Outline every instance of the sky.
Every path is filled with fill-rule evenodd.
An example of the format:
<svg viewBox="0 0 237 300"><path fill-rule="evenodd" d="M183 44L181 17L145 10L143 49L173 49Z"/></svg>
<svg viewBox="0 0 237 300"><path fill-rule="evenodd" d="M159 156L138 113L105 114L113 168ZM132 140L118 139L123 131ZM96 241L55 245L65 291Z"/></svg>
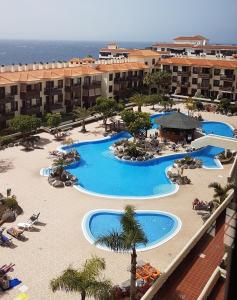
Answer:
<svg viewBox="0 0 237 300"><path fill-rule="evenodd" d="M1 13L0 24L0 39L27 39L54 40L119 41L171 41L173 37L181 35L193 35L200 34L206 36L213 42L237 43L237 0L115 0L13 0L0 0Z"/></svg>

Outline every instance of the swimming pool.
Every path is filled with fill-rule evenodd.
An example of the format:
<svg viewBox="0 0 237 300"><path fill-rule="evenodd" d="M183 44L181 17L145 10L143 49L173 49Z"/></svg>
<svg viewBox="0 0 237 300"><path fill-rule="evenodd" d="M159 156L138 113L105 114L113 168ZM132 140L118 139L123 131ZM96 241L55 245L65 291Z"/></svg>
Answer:
<svg viewBox="0 0 237 300"><path fill-rule="evenodd" d="M148 250L156 247L164 243L173 237L178 233L180 229L182 224L180 219L176 216L172 214L165 212L149 210L144 210L140 211L136 211L135 217L140 224L149 242L145 245L138 245L137 250L142 251ZM121 231L120 223L120 219L123 212L116 210L95 210L88 213L84 216L82 224L83 233L88 241L93 244L97 238L101 235L107 234L113 230ZM105 250L109 250L107 247L97 246Z"/></svg>
<svg viewBox="0 0 237 300"><path fill-rule="evenodd" d="M135 162L123 161L116 158L110 150L110 146L115 142L123 138L128 138L132 136L127 132L122 132L111 137L98 140L78 143L68 146L64 146L59 149L65 151L69 151L75 149L80 153L81 157L80 161L66 167L67 170L78 178L78 184L74 186L82 192L97 196L112 198L124 198L139 199L153 198L171 195L179 189L178 185L171 182L166 174L169 168L171 168L175 160L184 157L187 153L174 154L160 157L149 161ZM191 156L202 160L204 168L215 169L222 168L221 164L215 157L224 150L220 148L209 146L204 148L187 154ZM211 132L215 134L230 136L233 132L232 128L227 124L219 122L202 122L203 129L207 134ZM155 119L163 115L163 113L150 116L154 127L159 125L155 123ZM42 175L47 176L50 170L45 170Z"/></svg>
<svg viewBox="0 0 237 300"><path fill-rule="evenodd" d="M110 197L125 198L148 198L165 196L174 193L178 190L178 185L172 183L166 175L167 170L171 167L176 159L181 158L187 155L186 153L182 153L164 156L149 161L135 162L123 161L115 158L113 154L109 149L113 143L121 139L130 137L130 133L122 132L110 138L96 141L83 142L69 146L62 147L62 149L68 151L72 149L76 149L80 153L81 157L80 161L66 167L67 170L78 178L78 184L75 186L80 190L95 195ZM221 168L220 164L214 157L223 150L220 148L211 147L211 146L188 154L193 157L203 160L203 166L207 168Z"/></svg>

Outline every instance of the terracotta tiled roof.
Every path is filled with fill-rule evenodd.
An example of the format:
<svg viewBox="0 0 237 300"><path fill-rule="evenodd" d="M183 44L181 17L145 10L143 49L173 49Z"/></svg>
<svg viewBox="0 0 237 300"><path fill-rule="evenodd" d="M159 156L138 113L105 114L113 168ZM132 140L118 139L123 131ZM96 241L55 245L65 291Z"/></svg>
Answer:
<svg viewBox="0 0 237 300"><path fill-rule="evenodd" d="M60 79L66 77L73 77L91 75L97 75L102 73L98 70L92 67L85 65L86 66L81 66L70 68L59 68L44 70L33 70L29 71L11 72L6 72L0 73L0 84L2 85L6 85L18 83L29 82L34 82L44 80L49 80Z"/></svg>
<svg viewBox="0 0 237 300"><path fill-rule="evenodd" d="M204 46L199 46L193 47L198 49L200 48L201 49L206 49L221 50L237 50L237 45L219 45L213 44L209 44Z"/></svg>
<svg viewBox="0 0 237 300"><path fill-rule="evenodd" d="M156 57L160 56L161 53L156 51L145 49L143 50L131 50L129 54L129 57L151 57L158 56Z"/></svg>
<svg viewBox="0 0 237 300"><path fill-rule="evenodd" d="M104 52L117 53L130 53L128 52L133 51L125 48L112 49L106 48L102 48L101 47L100 52Z"/></svg>
<svg viewBox="0 0 237 300"><path fill-rule="evenodd" d="M187 44L189 43L183 44L167 43L157 43L152 46L156 47L169 48L192 48L195 46L192 44Z"/></svg>
<svg viewBox="0 0 237 300"><path fill-rule="evenodd" d="M175 40L204 40L208 39L200 35L195 35L197 36L179 36L174 39Z"/></svg>
<svg viewBox="0 0 237 300"><path fill-rule="evenodd" d="M210 67L225 68L236 69L237 67L237 60L220 60L216 59L198 58L193 58L177 57L174 57L170 58L165 58L161 59L158 63L160 64L169 65L184 65L191 66Z"/></svg>
<svg viewBox="0 0 237 300"><path fill-rule="evenodd" d="M148 67L148 66L141 62L131 62L129 63L124 63L106 64L101 64L97 66L97 69L103 72L120 72L132 70L147 69Z"/></svg>

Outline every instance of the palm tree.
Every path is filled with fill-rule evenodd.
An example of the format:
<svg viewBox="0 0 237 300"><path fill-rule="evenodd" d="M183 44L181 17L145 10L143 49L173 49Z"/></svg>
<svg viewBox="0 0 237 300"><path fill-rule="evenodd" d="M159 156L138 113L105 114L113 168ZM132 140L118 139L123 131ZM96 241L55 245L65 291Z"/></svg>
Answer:
<svg viewBox="0 0 237 300"><path fill-rule="evenodd" d="M209 184L209 187L214 188L214 196L213 203L217 205L218 206L222 204L222 203L226 198L228 194L228 191L234 187L234 185L232 184L226 184L223 188L219 183L215 182L214 182Z"/></svg>
<svg viewBox="0 0 237 300"><path fill-rule="evenodd" d="M56 172L61 179L61 176L64 170L64 167L68 165L68 163L63 157L59 157L55 159L54 159L53 163L53 167L55 167L56 171Z"/></svg>
<svg viewBox="0 0 237 300"><path fill-rule="evenodd" d="M153 73L146 73L145 77L144 75L143 83L147 86L148 86L148 90L149 88L148 93L150 96L151 92L151 87L154 83L154 77Z"/></svg>
<svg viewBox="0 0 237 300"><path fill-rule="evenodd" d="M141 108L145 101L145 98L143 94L138 93L134 94L130 99L130 103L131 102L135 103L138 107L138 112L141 112Z"/></svg>
<svg viewBox="0 0 237 300"><path fill-rule="evenodd" d="M194 98L190 97L185 101L185 105L188 110L188 115L190 114L190 110L192 112L191 115L193 115L193 112L196 108L196 102L192 99Z"/></svg>
<svg viewBox="0 0 237 300"><path fill-rule="evenodd" d="M76 292L80 293L82 300L86 299L86 297L93 297L96 299L102 300L111 299L111 295L112 285L110 281L103 278L101 278L101 271L105 270L105 259L101 258L95 256L90 259L86 260L85 264L81 270L74 269L70 267L63 271L62 275L50 281L50 287L54 293L56 290L63 290L67 292Z"/></svg>
<svg viewBox="0 0 237 300"><path fill-rule="evenodd" d="M125 211L121 218L120 222L122 228L121 232L116 230L112 230L111 232L106 235L101 236L96 240L95 244L99 244L107 247L116 252L131 252L131 267L130 274L131 272L130 295L130 299L134 300L136 295L136 272L137 256L136 249L139 244L147 244L148 240L139 223L135 218L135 210L133 206L129 205L125 207Z"/></svg>
<svg viewBox="0 0 237 300"><path fill-rule="evenodd" d="M166 71L160 70L156 72L155 72L153 76L154 76L154 82L158 87L158 91L161 95L165 95L170 92L171 77L171 73L170 73Z"/></svg>
<svg viewBox="0 0 237 300"><path fill-rule="evenodd" d="M77 107L77 108L73 110L73 115L74 113L75 118L82 119L82 125L81 132L83 133L87 132L85 125L85 119L90 116L92 112L90 110L83 107Z"/></svg>

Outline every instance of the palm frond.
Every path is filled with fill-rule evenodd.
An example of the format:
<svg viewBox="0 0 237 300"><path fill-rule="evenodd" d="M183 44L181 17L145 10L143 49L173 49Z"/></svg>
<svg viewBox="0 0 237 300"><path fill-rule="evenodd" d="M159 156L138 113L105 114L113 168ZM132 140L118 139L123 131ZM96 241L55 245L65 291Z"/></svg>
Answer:
<svg viewBox="0 0 237 300"><path fill-rule="evenodd" d="M105 246L114 251L117 252L127 251L127 250L124 244L124 240L123 235L118 231L114 230L105 235L103 235L99 236L95 242L96 245L100 245Z"/></svg>
<svg viewBox="0 0 237 300"><path fill-rule="evenodd" d="M94 297L97 300L111 300L112 298L112 289L113 285L112 285L111 281L107 280L96 280L92 282L91 282L89 287L88 290L87 295L90 296Z"/></svg>
<svg viewBox="0 0 237 300"><path fill-rule="evenodd" d="M69 267L69 268L64 271L62 275L52 280L51 279L50 286L53 292L57 291L58 290L63 290L67 292L76 292L81 291L81 287L79 277L79 275L77 271Z"/></svg>
<svg viewBox="0 0 237 300"><path fill-rule="evenodd" d="M84 263L84 268L83 273L88 274L92 279L92 277L97 278L95 277L99 276L100 272L105 269L105 262L104 258L100 258L96 256L94 256L90 259L86 260L85 265Z"/></svg>

